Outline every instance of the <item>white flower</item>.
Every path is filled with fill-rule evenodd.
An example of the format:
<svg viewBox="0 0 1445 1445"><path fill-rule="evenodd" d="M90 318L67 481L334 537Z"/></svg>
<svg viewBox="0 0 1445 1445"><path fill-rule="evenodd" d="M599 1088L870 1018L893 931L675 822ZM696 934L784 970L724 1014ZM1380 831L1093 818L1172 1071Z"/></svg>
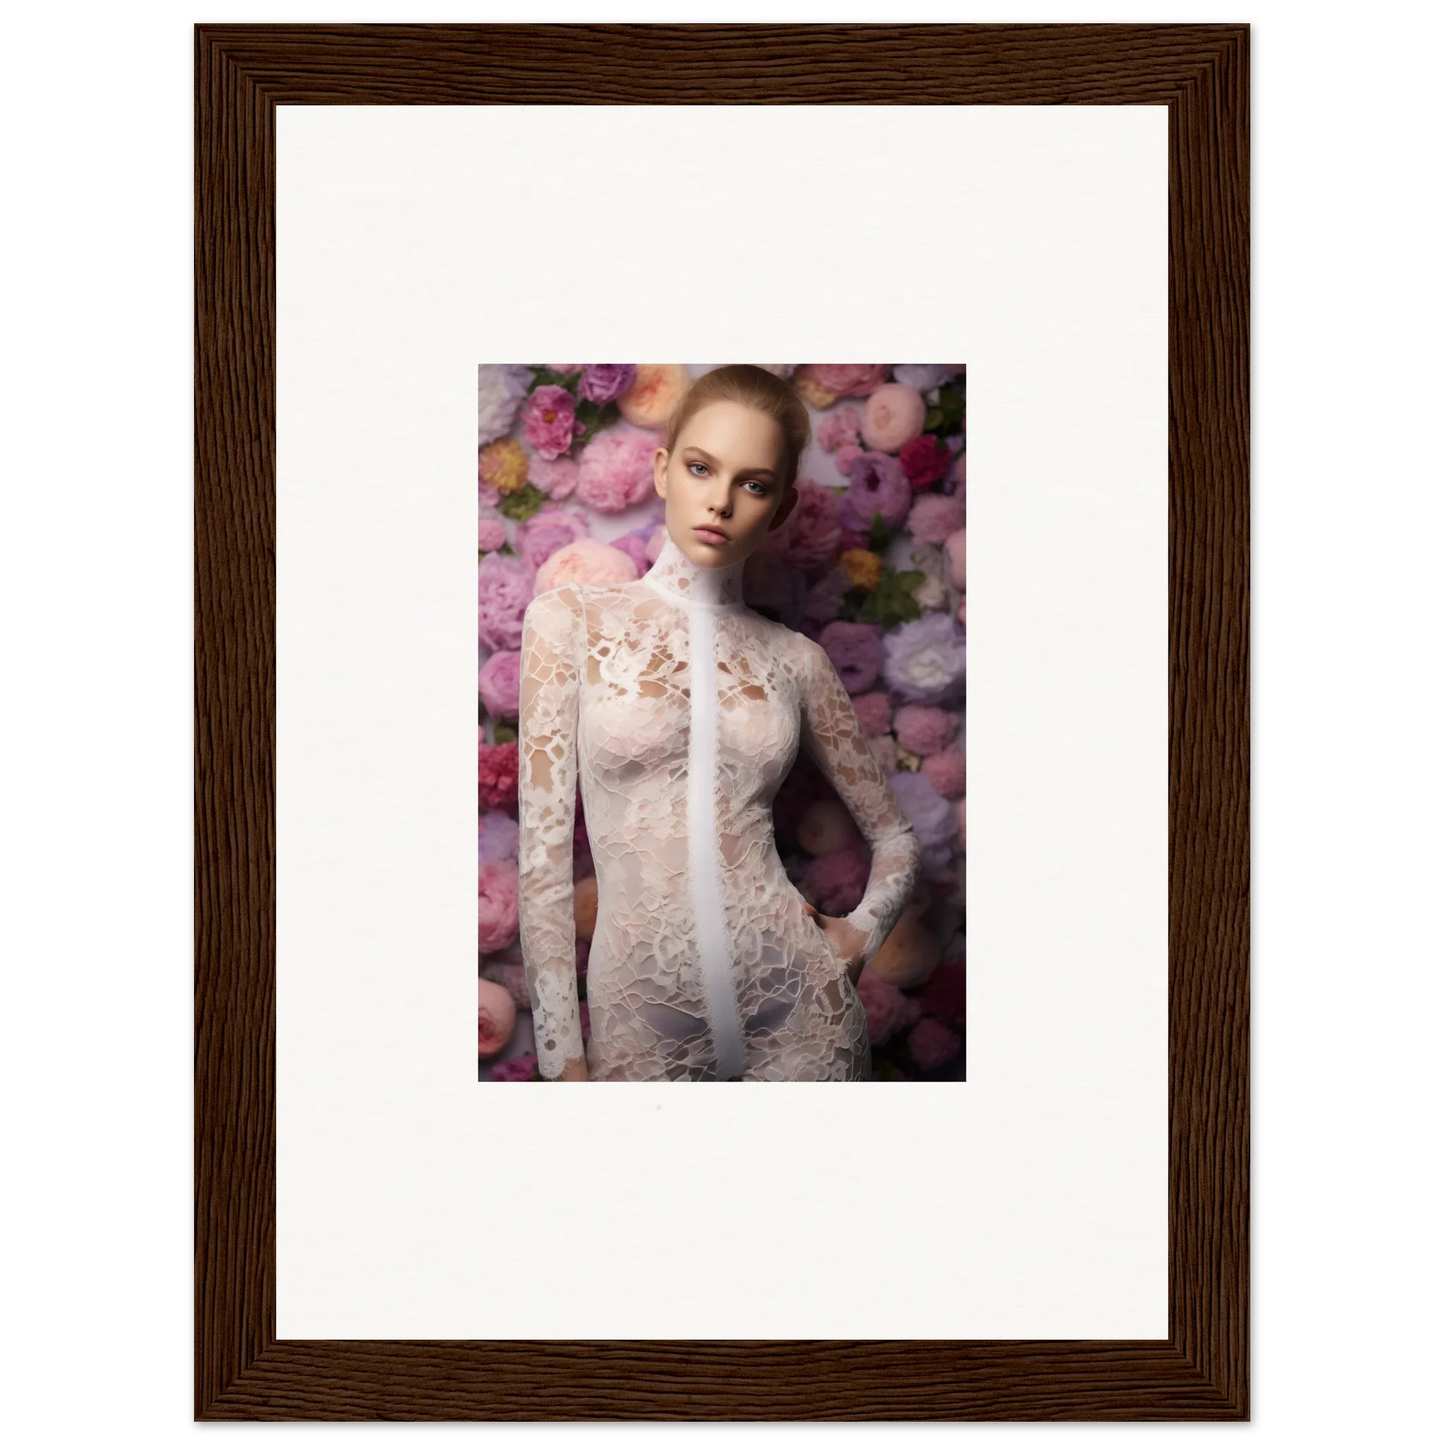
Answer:
<svg viewBox="0 0 1445 1445"><path fill-rule="evenodd" d="M931 393L930 400L936 404L938 388L952 377L956 368L944 365L894 365L893 370L894 379L901 383L912 387L920 392Z"/></svg>
<svg viewBox="0 0 1445 1445"><path fill-rule="evenodd" d="M524 365L478 365L478 446L485 446L503 436L510 430L531 382L531 370Z"/></svg>
<svg viewBox="0 0 1445 1445"><path fill-rule="evenodd" d="M914 588L911 595L922 611L937 611L946 607L949 602L948 590L940 579L933 575L926 575L924 581Z"/></svg>

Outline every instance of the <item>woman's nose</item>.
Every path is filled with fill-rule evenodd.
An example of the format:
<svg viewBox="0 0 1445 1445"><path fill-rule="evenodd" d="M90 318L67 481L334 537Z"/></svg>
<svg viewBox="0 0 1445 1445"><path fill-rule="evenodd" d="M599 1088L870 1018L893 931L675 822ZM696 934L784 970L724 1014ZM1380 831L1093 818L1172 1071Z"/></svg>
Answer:
<svg viewBox="0 0 1445 1445"><path fill-rule="evenodd" d="M727 515L729 510L731 493L730 485L725 479L717 479L710 491L709 500L709 507L721 515Z"/></svg>

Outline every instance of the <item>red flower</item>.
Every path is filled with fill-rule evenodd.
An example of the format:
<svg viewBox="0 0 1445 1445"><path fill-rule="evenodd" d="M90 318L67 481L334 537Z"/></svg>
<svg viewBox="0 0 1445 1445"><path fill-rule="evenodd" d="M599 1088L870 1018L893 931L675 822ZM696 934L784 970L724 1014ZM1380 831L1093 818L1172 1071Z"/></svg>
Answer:
<svg viewBox="0 0 1445 1445"><path fill-rule="evenodd" d="M936 968L926 984L918 992L917 996L922 1006L924 1014L961 1029L966 1023L966 969L964 963L944 963Z"/></svg>
<svg viewBox="0 0 1445 1445"><path fill-rule="evenodd" d="M515 813L517 804L518 768L518 745L514 742L498 744L479 743L479 810L500 809Z"/></svg>
<svg viewBox="0 0 1445 1445"><path fill-rule="evenodd" d="M945 476L954 457L950 447L935 435L926 433L907 441L899 451L898 457L913 490L922 491Z"/></svg>

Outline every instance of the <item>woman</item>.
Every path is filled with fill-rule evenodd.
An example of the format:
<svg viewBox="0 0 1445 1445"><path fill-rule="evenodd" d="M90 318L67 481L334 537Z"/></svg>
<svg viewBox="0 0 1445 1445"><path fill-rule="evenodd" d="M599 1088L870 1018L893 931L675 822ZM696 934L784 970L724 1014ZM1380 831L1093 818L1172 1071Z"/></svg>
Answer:
<svg viewBox="0 0 1445 1445"><path fill-rule="evenodd" d="M824 650L809 638L750 610L742 600L743 563L794 508L798 464L811 436L808 411L792 389L760 367L725 366L703 375L681 399L654 459L655 490L665 500L666 542L649 573L630 584L561 586L534 597L524 613L519 733L520 938L542 1077L565 1080L865 1080L871 1077L866 1017L854 984L897 920L918 876L919 846L857 724L852 703ZM863 899L846 918L822 916L791 883L775 848L770 804L803 745L818 762L872 846L871 872ZM575 795L579 782L598 883L598 915L588 961L589 1044L583 1049L577 999L572 865Z"/></svg>

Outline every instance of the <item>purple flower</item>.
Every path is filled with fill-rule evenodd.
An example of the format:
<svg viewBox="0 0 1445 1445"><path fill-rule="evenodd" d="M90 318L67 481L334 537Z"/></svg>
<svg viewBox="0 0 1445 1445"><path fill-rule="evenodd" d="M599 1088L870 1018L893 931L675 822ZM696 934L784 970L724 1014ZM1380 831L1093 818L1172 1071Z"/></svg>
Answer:
<svg viewBox="0 0 1445 1445"><path fill-rule="evenodd" d="M506 813L493 810L482 815L479 824L479 861L500 861L515 860L518 854L519 822Z"/></svg>
<svg viewBox="0 0 1445 1445"><path fill-rule="evenodd" d="M478 566L478 633L480 644L492 650L520 648L524 611L534 592L535 577L532 569L519 559L505 557L497 553L487 553Z"/></svg>
<svg viewBox="0 0 1445 1445"><path fill-rule="evenodd" d="M525 365L479 365L478 370L478 446L483 447L505 435L511 428L531 380L531 372Z"/></svg>
<svg viewBox="0 0 1445 1445"><path fill-rule="evenodd" d="M636 365L586 365L578 385L578 395L600 405L604 405L630 388L636 376Z"/></svg>
<svg viewBox="0 0 1445 1445"><path fill-rule="evenodd" d="M537 1056L530 1052L492 1064L489 1078L494 1082L532 1081L534 1072L537 1067Z"/></svg>
<svg viewBox="0 0 1445 1445"><path fill-rule="evenodd" d="M903 465L896 457L877 451L865 451L853 463L849 471L850 487L839 506L839 517L844 528L865 533L869 532L874 512L880 513L884 523L890 530L897 527L908 513L914 494Z"/></svg>
<svg viewBox="0 0 1445 1445"><path fill-rule="evenodd" d="M906 701L942 705L958 702L964 697L966 688L965 634L952 615L946 612L933 612L892 629L884 640L884 677L888 686Z"/></svg>
<svg viewBox="0 0 1445 1445"><path fill-rule="evenodd" d="M880 640L877 624L833 621L823 628L818 638L849 694L863 692L873 687L883 661L883 645Z"/></svg>
<svg viewBox="0 0 1445 1445"><path fill-rule="evenodd" d="M921 392L926 392L947 382L959 368L945 365L917 365L894 365L892 369L894 379Z"/></svg>
<svg viewBox="0 0 1445 1445"><path fill-rule="evenodd" d="M906 818L912 826L922 854L925 867L950 860L958 837L956 809L938 793L929 779L920 772L901 770L889 775L888 781Z"/></svg>
<svg viewBox="0 0 1445 1445"><path fill-rule="evenodd" d="M806 618L819 622L830 622L838 618L844 594L853 586L844 570L834 567L810 588L805 598L803 611Z"/></svg>
<svg viewBox="0 0 1445 1445"><path fill-rule="evenodd" d="M575 434L584 428L576 418L573 395L566 388L553 385L542 385L533 390L522 411L525 438L544 459L555 459L569 451Z"/></svg>

